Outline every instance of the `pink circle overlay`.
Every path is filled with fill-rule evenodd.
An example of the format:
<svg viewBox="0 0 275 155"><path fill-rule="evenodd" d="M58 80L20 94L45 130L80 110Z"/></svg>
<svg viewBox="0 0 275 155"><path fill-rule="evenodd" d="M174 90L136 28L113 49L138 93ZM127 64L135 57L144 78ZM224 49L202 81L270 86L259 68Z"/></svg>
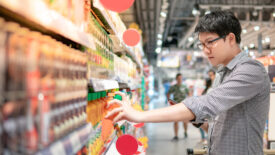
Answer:
<svg viewBox="0 0 275 155"><path fill-rule="evenodd" d="M126 45L131 46L136 46L139 42L141 38L141 37L138 31L134 29L130 29L126 30L123 34L123 40Z"/></svg>
<svg viewBox="0 0 275 155"><path fill-rule="evenodd" d="M128 9L132 6L135 0L100 0L101 3L104 7L105 8L112 11L120 13L127 10Z"/></svg>
<svg viewBox="0 0 275 155"><path fill-rule="evenodd" d="M118 152L123 155L132 155L136 153L138 149L138 143L137 141L133 136L129 135L125 134L127 135L120 136L117 141L116 143L116 147Z"/></svg>

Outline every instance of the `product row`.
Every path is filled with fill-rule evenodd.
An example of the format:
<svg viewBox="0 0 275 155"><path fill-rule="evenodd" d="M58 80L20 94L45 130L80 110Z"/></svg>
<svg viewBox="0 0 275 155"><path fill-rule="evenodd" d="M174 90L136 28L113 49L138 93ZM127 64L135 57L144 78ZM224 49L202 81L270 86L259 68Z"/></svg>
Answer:
<svg viewBox="0 0 275 155"><path fill-rule="evenodd" d="M44 0L45 4L47 5L50 10L54 10L68 19L74 23L74 24L85 32L92 35L97 41L98 42L102 43L103 47L110 52L112 51L113 45L112 41L109 37L107 33L98 22L94 17L92 13L91 12L91 5L92 1L90 0Z"/></svg>
<svg viewBox="0 0 275 155"><path fill-rule="evenodd" d="M6 153L15 154L31 154L46 147L51 143L61 138L77 128L83 125L86 121L87 87L87 59L85 53L69 47L49 37L22 27L15 23L7 22L0 18L0 73L1 93L0 109L1 113L0 118L0 154L2 154L4 148Z"/></svg>

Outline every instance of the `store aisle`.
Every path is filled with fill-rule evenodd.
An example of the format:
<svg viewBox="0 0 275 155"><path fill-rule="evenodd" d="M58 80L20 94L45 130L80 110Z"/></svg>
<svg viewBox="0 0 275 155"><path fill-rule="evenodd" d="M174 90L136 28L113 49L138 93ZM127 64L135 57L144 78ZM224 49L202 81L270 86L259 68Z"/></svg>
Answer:
<svg viewBox="0 0 275 155"><path fill-rule="evenodd" d="M184 139L183 132L183 126L181 122L179 125L179 140L176 142L170 140L174 137L173 130L173 124L171 123L148 123L146 126L146 133L149 139L149 144L148 142L149 147L147 151L147 155L186 155L186 149L189 148L198 148L202 146L199 142L200 142L200 136L199 129L196 128L189 124L188 129L188 138ZM166 106L164 101L165 99L164 95L162 95L158 98L155 98L151 100L150 105L150 109L163 107Z"/></svg>

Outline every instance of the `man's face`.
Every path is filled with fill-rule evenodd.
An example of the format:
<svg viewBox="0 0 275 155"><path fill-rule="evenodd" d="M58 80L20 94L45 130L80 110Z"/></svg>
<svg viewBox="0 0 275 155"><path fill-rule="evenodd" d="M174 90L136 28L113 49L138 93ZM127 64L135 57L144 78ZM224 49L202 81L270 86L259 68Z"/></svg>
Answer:
<svg viewBox="0 0 275 155"><path fill-rule="evenodd" d="M216 66L220 64L227 65L227 64L232 58L232 52L230 52L232 48L232 46L227 36L224 36L224 38L219 38L219 37L216 33L202 32L200 33L199 34L199 38L200 42L204 45L202 50L205 55L208 59L210 63L214 66ZM216 41L213 41L214 40Z"/></svg>
<svg viewBox="0 0 275 155"><path fill-rule="evenodd" d="M182 84L182 76L180 76L182 75L178 76L176 80L177 80L177 84Z"/></svg>

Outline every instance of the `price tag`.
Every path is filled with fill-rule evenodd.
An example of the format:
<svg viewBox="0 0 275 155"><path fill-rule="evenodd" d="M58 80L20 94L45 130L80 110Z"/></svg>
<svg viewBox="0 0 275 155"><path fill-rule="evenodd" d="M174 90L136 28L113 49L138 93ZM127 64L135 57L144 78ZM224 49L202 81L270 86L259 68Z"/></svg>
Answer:
<svg viewBox="0 0 275 155"><path fill-rule="evenodd" d="M70 141L72 145L72 149L75 154L78 150L79 151L80 148L79 148L81 144L79 138L79 136L76 132L71 135L73 136L70 136Z"/></svg>
<svg viewBox="0 0 275 155"><path fill-rule="evenodd" d="M65 138L67 139L63 141L63 145L66 152L66 154L71 154L73 150L72 149L72 145L69 138Z"/></svg>
<svg viewBox="0 0 275 155"><path fill-rule="evenodd" d="M55 143L50 149L51 154L54 155L66 155L66 153L64 147L62 143L58 141L58 142Z"/></svg>

